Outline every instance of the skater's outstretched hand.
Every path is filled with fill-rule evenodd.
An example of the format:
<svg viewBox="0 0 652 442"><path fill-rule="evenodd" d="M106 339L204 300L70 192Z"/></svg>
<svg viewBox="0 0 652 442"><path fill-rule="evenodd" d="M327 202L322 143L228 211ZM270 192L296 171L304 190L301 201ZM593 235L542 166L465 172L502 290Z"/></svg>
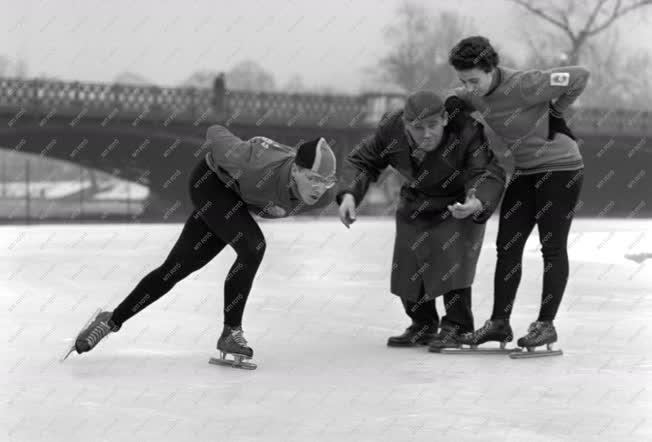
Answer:
<svg viewBox="0 0 652 442"><path fill-rule="evenodd" d="M458 219L462 219L474 214L475 213L482 210L483 208L481 201L475 196L476 190L474 189L470 189L467 194L464 204L460 204L459 201L452 205L447 205L448 209L454 217Z"/></svg>
<svg viewBox="0 0 652 442"><path fill-rule="evenodd" d="M356 216L355 210L356 208L354 195L347 193L343 195L339 208L339 213L340 219L345 226L349 228L352 223L355 222Z"/></svg>

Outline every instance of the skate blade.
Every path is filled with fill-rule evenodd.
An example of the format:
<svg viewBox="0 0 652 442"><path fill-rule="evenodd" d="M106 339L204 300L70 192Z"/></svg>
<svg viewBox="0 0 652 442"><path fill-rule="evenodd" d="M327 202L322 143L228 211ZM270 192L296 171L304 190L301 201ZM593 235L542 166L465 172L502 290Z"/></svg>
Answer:
<svg viewBox="0 0 652 442"><path fill-rule="evenodd" d="M459 350L462 348L459 346L455 347L451 346L447 347L428 347L428 351L434 353L446 353L445 349L446 350L452 350L454 351Z"/></svg>
<svg viewBox="0 0 652 442"><path fill-rule="evenodd" d="M65 352L65 353L59 360L60 363L64 362L73 351L75 351L76 348L74 344Z"/></svg>
<svg viewBox="0 0 652 442"><path fill-rule="evenodd" d="M563 350L541 350L539 351L526 351L516 352L509 355L511 359L521 359L542 357L553 356L559 356L563 355Z"/></svg>
<svg viewBox="0 0 652 442"><path fill-rule="evenodd" d="M507 342L499 342L499 348L480 348L476 345L477 346L464 346L457 348L449 348L442 350L442 353L451 354L501 354L501 355L514 353L515 352L520 352L522 349L518 347L510 348L506 347Z"/></svg>
<svg viewBox="0 0 652 442"><path fill-rule="evenodd" d="M416 343L412 344L412 343L405 344L387 343L387 347L398 348L417 348L426 346L430 345L426 342L422 342L424 343Z"/></svg>
<svg viewBox="0 0 652 442"><path fill-rule="evenodd" d="M464 347L460 348L446 348L441 350L441 353L446 354L499 354L503 355L521 352L521 349L517 347L515 348L473 348Z"/></svg>
<svg viewBox="0 0 652 442"><path fill-rule="evenodd" d="M102 310L99 307L91 317L79 331L77 334L73 339L73 343L66 351L59 360L60 363L64 362L68 357L70 354L76 350L76 344L75 342L80 333L93 321Z"/></svg>
<svg viewBox="0 0 652 442"><path fill-rule="evenodd" d="M234 368L238 368L242 369L253 370L257 368L256 364L244 361L244 358L240 356L234 356L233 360L222 357L218 358L212 356L209 360L209 364L226 366L230 366Z"/></svg>

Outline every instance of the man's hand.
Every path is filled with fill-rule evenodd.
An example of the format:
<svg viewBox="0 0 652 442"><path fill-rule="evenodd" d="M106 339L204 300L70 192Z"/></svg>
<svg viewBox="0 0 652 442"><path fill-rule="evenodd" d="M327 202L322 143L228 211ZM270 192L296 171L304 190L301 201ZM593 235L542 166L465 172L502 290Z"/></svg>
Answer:
<svg viewBox="0 0 652 442"><path fill-rule="evenodd" d="M481 211L483 208L481 201L475 196L476 189L470 189L466 197L464 204L456 203L448 206L448 210L451 212L452 216L458 219L462 219Z"/></svg>
<svg viewBox="0 0 652 442"><path fill-rule="evenodd" d="M352 223L355 222L356 216L355 209L356 209L354 196L350 193L346 193L343 197L341 203L339 207L339 213L340 219L345 226L349 228Z"/></svg>

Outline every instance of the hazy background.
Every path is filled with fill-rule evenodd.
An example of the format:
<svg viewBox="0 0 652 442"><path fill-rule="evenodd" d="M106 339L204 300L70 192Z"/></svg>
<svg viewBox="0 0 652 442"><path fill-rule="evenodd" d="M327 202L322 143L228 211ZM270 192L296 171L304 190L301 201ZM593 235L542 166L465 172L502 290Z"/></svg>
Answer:
<svg viewBox="0 0 652 442"><path fill-rule="evenodd" d="M227 91L244 91L255 113L269 105L283 109L289 101L327 104L329 99L359 102L364 92L404 95L418 89L445 90L459 83L447 60L450 49L463 37L480 34L488 37L499 52L502 65L525 69L580 64L591 70L590 82L573 107L592 110L591 124L612 128L602 136L589 129L582 149L598 191L591 194L610 202L604 180L610 180L611 191L636 199L622 204L619 214L624 217L648 191L640 165L649 163L648 157L630 159L627 152L634 147L649 156L648 132L635 132L637 126L651 127L649 113L652 95L652 0L475 0L441 1L371 0L165 1L28 1L0 3L0 79L11 78L0 90L10 95L0 105L12 102L12 85L28 84L33 90L43 84L55 91L73 82L96 83L103 87L118 84L136 85L140 95L159 90L139 86L183 87L184 94L212 94L215 78L223 72ZM64 216L69 213L137 215L156 196L157 186L117 174L135 166L130 155L108 167L95 157L87 163L65 161L66 155L38 155L3 145L0 151L0 218L15 219L25 212L28 219L36 214ZM371 189L367 200L391 206L400 187L391 169ZM288 129L275 134L281 141L294 143L300 135ZM256 126L235 129L239 136L260 135ZM288 96L292 93L332 94L336 97ZM339 139L345 150L358 140ZM56 107L40 109L57 119ZM497 153L502 156L500 140L491 140ZM261 96L271 97L267 104L253 104ZM20 115L20 107L9 111L10 120ZM270 126L259 129L271 137ZM152 167L164 169L165 164L156 162ZM601 157L609 149L613 157ZM281 95L258 94L263 91Z"/></svg>
<svg viewBox="0 0 652 442"><path fill-rule="evenodd" d="M0 58L0 69L7 75L19 74L29 77L51 77L66 80L101 82L119 81L152 83L167 86L185 84L195 72L229 71L244 61L252 61L273 76L275 90L301 90L356 93L362 90L391 90L396 88L391 81L378 80L377 63L392 49L388 37L388 26L400 23L399 9L407 2L396 0L317 1L309 0L251 1L101 1L48 1L26 0L20 2L4 0L0 20ZM452 1L412 1L407 4L423 8L435 17L442 12L456 14L463 22L465 28L487 36L503 51L502 55L523 64L533 53L528 39L537 40L549 32L560 35L559 31L528 14L523 8L509 1L456 0ZM596 39L616 41L619 53L639 54L650 51L652 38L649 7L621 17ZM564 47L546 48L544 44L535 43L542 54L553 57ZM637 74L650 76L649 71ZM594 41L599 46L608 44Z"/></svg>

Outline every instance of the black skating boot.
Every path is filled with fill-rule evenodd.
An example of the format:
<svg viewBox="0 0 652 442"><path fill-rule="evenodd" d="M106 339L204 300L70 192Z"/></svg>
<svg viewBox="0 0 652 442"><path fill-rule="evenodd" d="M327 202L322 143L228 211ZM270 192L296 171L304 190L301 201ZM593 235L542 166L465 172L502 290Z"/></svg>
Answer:
<svg viewBox="0 0 652 442"><path fill-rule="evenodd" d="M241 327L231 327L227 325L224 325L223 331L217 343L217 349L224 353L244 356L245 358L253 358L253 351L249 346L243 335L243 331Z"/></svg>
<svg viewBox="0 0 652 442"><path fill-rule="evenodd" d="M111 321L112 312L108 311L100 311L79 334L75 342L75 349L79 355L80 354L92 350L100 341L113 332L116 332L121 328Z"/></svg>
<svg viewBox="0 0 652 442"><path fill-rule="evenodd" d="M459 333L460 327L457 325L447 324L442 326L439 332L429 343L429 351L438 353L447 348L458 348L462 346L459 340L461 334Z"/></svg>
<svg viewBox="0 0 652 442"><path fill-rule="evenodd" d="M557 333L552 321L534 321L528 328L528 333L524 336L518 339L517 345L528 350L518 354L510 354L510 357L515 359L520 358L524 358L546 356L553 356L563 354L562 350L553 350L551 345L557 341ZM546 345L548 349L540 351L535 351L535 347Z"/></svg>
<svg viewBox="0 0 652 442"><path fill-rule="evenodd" d="M557 333L551 321L534 321L528 328L528 333L524 336L518 339L517 345L524 348L541 346L542 345L551 344L557 341Z"/></svg>
<svg viewBox="0 0 652 442"><path fill-rule="evenodd" d="M481 328L471 333L467 333L462 335L459 340L462 344L473 346L477 346L490 341L505 342L511 342L513 339L513 333L509 321L500 319L496 320L487 320Z"/></svg>
<svg viewBox="0 0 652 442"><path fill-rule="evenodd" d="M256 369L257 365L253 363L244 361L253 358L253 351L249 346L243 335L243 331L241 327L232 327L225 325L217 344L217 348L220 352L220 358L210 358L209 363L217 365L225 365L237 368L252 370ZM226 359L229 354L233 356L233 359Z"/></svg>
<svg viewBox="0 0 652 442"><path fill-rule="evenodd" d="M489 320L479 329L470 333L464 333L457 338L459 343L470 347L450 348L444 348L441 353L464 353L469 354L473 353L496 354L510 354L515 351L520 351L520 349L514 348L506 348L506 343L513 341L513 333L508 320ZM491 341L495 341L500 343L500 348L478 348L478 345Z"/></svg>
<svg viewBox="0 0 652 442"><path fill-rule="evenodd" d="M397 347L410 347L420 345L428 345L430 340L433 339L436 335L438 324L422 324L413 322L413 324L407 328L403 334L388 338L387 345Z"/></svg>

